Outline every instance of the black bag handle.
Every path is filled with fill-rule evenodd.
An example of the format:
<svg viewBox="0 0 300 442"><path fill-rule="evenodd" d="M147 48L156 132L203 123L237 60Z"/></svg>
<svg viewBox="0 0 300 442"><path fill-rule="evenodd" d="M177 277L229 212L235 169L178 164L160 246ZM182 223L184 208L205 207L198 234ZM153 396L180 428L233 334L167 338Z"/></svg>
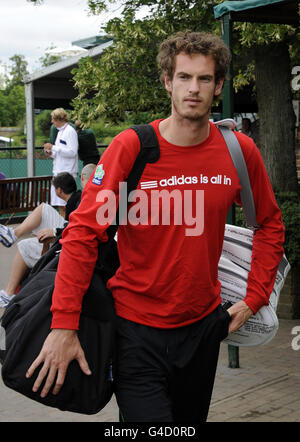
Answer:
<svg viewBox="0 0 300 442"><path fill-rule="evenodd" d="M140 143L140 150L138 154L132 169L127 179L127 201L130 192L136 189L143 172L145 168L147 163L152 163L157 162L160 156L160 152L159 145L156 133L152 125L148 124L142 125L135 125L130 128L135 131L138 136ZM116 233L119 226L118 222L119 220L119 208L116 214L115 222L107 228L107 233L110 239L113 239Z"/></svg>

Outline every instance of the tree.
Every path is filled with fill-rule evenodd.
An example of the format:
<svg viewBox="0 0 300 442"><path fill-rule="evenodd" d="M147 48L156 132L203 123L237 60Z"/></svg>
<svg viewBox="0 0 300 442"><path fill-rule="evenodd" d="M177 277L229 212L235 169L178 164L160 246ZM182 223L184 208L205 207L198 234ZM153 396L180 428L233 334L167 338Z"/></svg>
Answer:
<svg viewBox="0 0 300 442"><path fill-rule="evenodd" d="M111 21L107 29L114 38L115 45L104 52L101 58L96 62L85 57L80 63L79 68L74 70L74 82L80 93L74 101L74 112L84 121L90 121L100 116L104 116L114 121L123 120L128 112L137 112L150 111L153 115L166 113L169 108L169 100L160 83L155 61L158 44L165 34L157 22L150 19L146 20L133 22L131 14L127 14L124 20L116 19Z"/></svg>
<svg viewBox="0 0 300 442"><path fill-rule="evenodd" d="M23 77L29 73L27 68L28 64L23 55L20 55L16 54L8 59L12 62L11 63L8 68L9 75L8 88L12 88L17 85L23 85Z"/></svg>
<svg viewBox="0 0 300 442"><path fill-rule="evenodd" d="M16 85L12 88L11 88L7 97L8 115L9 121L5 123L14 126L18 124L22 120L25 115L26 111L24 85Z"/></svg>
<svg viewBox="0 0 300 442"><path fill-rule="evenodd" d="M234 23L234 30L239 37L239 47L238 52L242 53L244 48L253 61L253 73L255 82L260 128L259 142L262 155L274 190L299 191L296 168L295 141L295 125L296 119L292 103L293 95L291 87L291 73L292 69L290 53L296 59L297 53L294 48L297 40L296 30L292 26L271 24ZM248 75L247 83L251 75Z"/></svg>
<svg viewBox="0 0 300 442"><path fill-rule="evenodd" d="M235 32L234 63L236 75L238 66L240 74L235 83L237 86L239 77L240 86L248 85L250 78L255 86L260 125L260 148L274 189L299 191L296 169L295 142L295 115L292 102L291 77L292 66L290 53L299 62L299 52L295 49L297 44L297 35L295 27L286 25L241 23L234 23ZM219 31L213 21L212 6L223 1L209 2L188 2L184 0L170 1L159 1L126 0L124 6L126 11L132 11L146 4L155 18L160 18L162 24L167 30L167 23L173 23L173 31L187 28L198 31L201 23L201 30ZM95 0L90 0L88 5L96 11L106 6L107 2ZM242 69L239 61L242 53L244 62Z"/></svg>
<svg viewBox="0 0 300 442"><path fill-rule="evenodd" d="M52 55L48 53L47 52L44 56L39 58L39 61L42 67L42 68L47 67L60 61L63 59L61 56ZM52 49L52 47L48 48L51 49Z"/></svg>
<svg viewBox="0 0 300 442"><path fill-rule="evenodd" d="M0 90L4 90L6 86L8 78L7 75L7 65L0 60Z"/></svg>
<svg viewBox="0 0 300 442"><path fill-rule="evenodd" d="M10 58L11 64L6 67L6 72L1 83L0 92L0 124L6 126L15 126L25 117L25 95L23 81L23 77L27 72L27 63L23 55L15 55Z"/></svg>
<svg viewBox="0 0 300 442"><path fill-rule="evenodd" d="M110 20L103 30L114 39L114 45L106 50L99 61L95 62L87 59L82 60L78 69L74 70L74 80L79 92L78 97L73 101L75 113L80 115L82 120L88 123L99 116L103 116L116 121L124 118L129 112L133 113L146 112L154 117L168 115L170 108L170 100L164 88L160 82L156 59L159 44L165 38L176 31L188 28L192 30L198 29L201 22L201 30L210 30L214 28L220 32L220 24L213 19L212 2L200 0L194 2L183 0L171 1L162 0L145 2L133 0L124 1L123 19L117 18ZM109 3L96 0L90 0L89 5L92 13L100 13ZM150 8L150 15L141 20L135 18L137 9L145 4Z"/></svg>
<svg viewBox="0 0 300 442"><path fill-rule="evenodd" d="M25 101L24 86L17 85L12 88L8 89L0 90L0 125L5 126L15 126L22 120L25 115Z"/></svg>
<svg viewBox="0 0 300 442"><path fill-rule="evenodd" d="M213 2L204 0L193 1L181 0L174 1L168 0L149 1L144 2L137 0L125 0L123 4L123 19L113 18L104 28L105 33L112 37L114 41L114 46L107 49L97 62L87 58L82 59L78 69L74 70L74 78L75 86L78 90L78 95L74 102L74 114L87 124L101 116L114 121L123 120L130 113L147 112L154 117L168 114L170 107L169 98L159 80L159 75L156 63L156 57L159 44L168 35L182 29L188 28L192 30L198 29L200 22L203 30L220 29L220 24L213 19ZM114 1L88 0L90 12L97 14L106 9ZM135 18L136 12L146 4L149 8L149 16L139 20ZM28 0L34 3L41 3L34 0Z"/></svg>
<svg viewBox="0 0 300 442"><path fill-rule="evenodd" d="M74 71L75 86L79 89L78 97L74 101L75 112L79 114L83 121L88 122L101 116L116 120L124 118L128 111L149 111L154 117L158 114L166 115L169 110L169 100L158 80L158 74L155 62L158 44L168 35L179 30L205 30L220 33L220 22L214 20L213 7L223 0L210 1L198 0L123 0L123 19L111 19L103 30L114 38L114 46L106 50L100 60L96 62L85 58L81 63L78 70ZM298 191L295 154L295 117L292 105L292 93L290 85L291 64L290 59L291 50L295 55L296 30L292 26L269 24L234 23L234 51L235 85L237 89L243 87L251 81L255 88L259 112L261 150L274 189ZM98 14L116 2L115 0L88 0L90 12ZM149 14L142 20L135 20L135 14L140 8L146 6Z"/></svg>
<svg viewBox="0 0 300 442"><path fill-rule="evenodd" d="M292 190L296 191L298 187L296 168L295 143L295 128L296 118L292 103L292 92L290 87L291 77L291 68L288 47L285 42L258 47L255 52L255 70L257 97L260 125L260 142L261 150L273 187L277 190Z"/></svg>

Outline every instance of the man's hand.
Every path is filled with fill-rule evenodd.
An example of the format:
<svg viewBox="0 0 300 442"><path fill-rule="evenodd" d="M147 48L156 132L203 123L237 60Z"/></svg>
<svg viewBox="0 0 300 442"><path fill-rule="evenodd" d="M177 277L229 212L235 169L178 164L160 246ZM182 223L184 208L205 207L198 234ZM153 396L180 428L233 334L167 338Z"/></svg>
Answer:
<svg viewBox="0 0 300 442"><path fill-rule="evenodd" d="M43 148L44 146L44 151L47 155L51 155L52 149L52 144L50 143L44 143Z"/></svg>
<svg viewBox="0 0 300 442"><path fill-rule="evenodd" d="M47 229L42 229L37 233L37 237L40 243L46 240L47 239L55 238L54 232L53 229L49 229L45 228Z"/></svg>
<svg viewBox="0 0 300 442"><path fill-rule="evenodd" d="M228 334L229 334L236 331L253 315L252 311L244 301L240 301L234 304L227 310L231 317L231 321L230 321Z"/></svg>
<svg viewBox="0 0 300 442"><path fill-rule="evenodd" d="M45 397L48 393L54 382L57 375L56 383L53 389L53 394L58 394L64 382L68 366L71 361L75 359L77 360L81 369L86 375L90 375L91 373L82 348L79 341L76 331L63 329L53 329L49 334L45 341L41 351L26 373L27 378L31 377L38 366L43 362L43 365L33 386L33 392L37 392L45 377L46 381L40 395L41 397Z"/></svg>

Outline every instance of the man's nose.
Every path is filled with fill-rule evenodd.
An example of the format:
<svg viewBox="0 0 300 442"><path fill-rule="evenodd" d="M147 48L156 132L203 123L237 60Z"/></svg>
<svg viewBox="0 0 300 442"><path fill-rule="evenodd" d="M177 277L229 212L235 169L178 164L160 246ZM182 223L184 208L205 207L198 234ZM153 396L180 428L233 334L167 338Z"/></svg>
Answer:
<svg viewBox="0 0 300 442"><path fill-rule="evenodd" d="M192 93L198 93L199 91L199 83L197 79L198 78L192 78L189 84L189 92Z"/></svg>

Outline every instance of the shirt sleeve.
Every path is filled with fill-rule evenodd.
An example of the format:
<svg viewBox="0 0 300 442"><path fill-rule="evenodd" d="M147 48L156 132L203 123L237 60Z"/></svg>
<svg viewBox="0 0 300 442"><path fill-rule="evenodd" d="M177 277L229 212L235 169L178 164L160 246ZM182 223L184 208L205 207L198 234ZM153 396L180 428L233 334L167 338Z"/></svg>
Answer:
<svg viewBox="0 0 300 442"><path fill-rule="evenodd" d="M83 296L89 287L98 255L98 242L105 242L108 238L106 233L107 227L114 218L115 212L108 221L101 219L102 210L110 196L113 208L117 209L119 196L119 183L126 180L132 168L140 147L138 139L135 133L129 129L116 137L104 153L92 179L86 185L82 194L81 202L76 211L70 214L69 224L64 231L61 242L62 246L56 278L51 310L53 315L52 328L78 329L80 315ZM97 169L100 173L97 179Z"/></svg>
<svg viewBox="0 0 300 442"><path fill-rule="evenodd" d="M263 305L268 305L270 296L273 288L279 264L283 256L284 228L280 209L277 204L271 184L261 155L253 140L240 134L237 134L239 140L242 148L247 165L256 211L256 215L257 221L260 227L254 232L253 242L251 268L248 277L248 282L246 296L244 300L255 314ZM238 198L236 203L241 204L240 198ZM246 149L246 145L250 148Z"/></svg>

